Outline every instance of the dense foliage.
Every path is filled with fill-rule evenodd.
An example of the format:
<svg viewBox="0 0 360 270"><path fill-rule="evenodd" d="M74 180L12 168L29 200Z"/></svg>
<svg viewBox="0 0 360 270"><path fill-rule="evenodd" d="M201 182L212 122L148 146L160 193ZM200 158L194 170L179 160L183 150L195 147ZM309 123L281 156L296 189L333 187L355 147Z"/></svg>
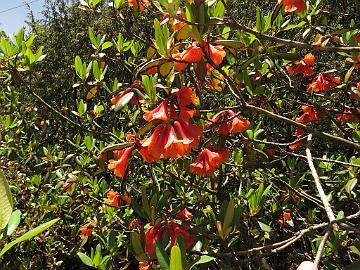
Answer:
<svg viewBox="0 0 360 270"><path fill-rule="evenodd" d="M259 1L201 0L184 1L114 0L48 1L41 20L31 20L29 34L22 29L15 35L0 35L0 170L0 184L9 182L14 204L10 220L0 211L0 248L29 230L43 224L53 225L45 232L8 250L0 258L0 269L295 269L304 261L313 261L319 268L332 269L355 267L360 255L359 223L360 113L360 46L359 5L357 1L295 0ZM0 187L0 203L10 196Z"/></svg>

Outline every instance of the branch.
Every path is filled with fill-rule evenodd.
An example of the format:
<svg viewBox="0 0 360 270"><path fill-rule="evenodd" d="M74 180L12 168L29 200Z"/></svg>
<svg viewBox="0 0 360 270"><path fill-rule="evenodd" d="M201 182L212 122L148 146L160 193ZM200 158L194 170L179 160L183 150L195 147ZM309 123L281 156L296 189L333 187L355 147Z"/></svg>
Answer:
<svg viewBox="0 0 360 270"><path fill-rule="evenodd" d="M308 137L308 141L306 149L306 153L308 162L312 175L314 179L317 191L321 199L330 222L333 222L335 219L335 217L330 205L330 204L324 191L321 185L320 179L318 175L315 167L312 160L311 150L310 149L312 142L312 135L311 133Z"/></svg>
<svg viewBox="0 0 360 270"><path fill-rule="evenodd" d="M272 36L256 31L237 22L224 21L224 20L220 18L215 18L219 21L218 25L225 25L230 27L234 29L238 29L252 34L258 38L263 40L267 40L277 44L283 44L286 46L293 48L295 47L299 48L308 49L313 51L334 52L360 52L360 46L352 47L347 46L343 46L339 47L340 46L329 47L315 46L310 44L292 40Z"/></svg>

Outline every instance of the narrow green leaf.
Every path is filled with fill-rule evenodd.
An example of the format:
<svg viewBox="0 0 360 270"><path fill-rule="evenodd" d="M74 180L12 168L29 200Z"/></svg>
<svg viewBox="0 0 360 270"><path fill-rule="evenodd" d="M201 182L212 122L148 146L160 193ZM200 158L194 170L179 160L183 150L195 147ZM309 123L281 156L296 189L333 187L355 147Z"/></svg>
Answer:
<svg viewBox="0 0 360 270"><path fill-rule="evenodd" d="M86 265L91 267L92 265L92 261L90 257L85 254L81 252L78 252L77 254L82 262Z"/></svg>
<svg viewBox="0 0 360 270"><path fill-rule="evenodd" d="M22 242L28 240L44 231L59 221L59 218L57 218L43 224L35 228L24 234L18 238L4 246L0 253L0 257L12 247L17 244Z"/></svg>
<svg viewBox="0 0 360 270"><path fill-rule="evenodd" d="M156 252L156 256L158 260L160 267L161 270L170 270L170 266L169 257L168 255L162 247L157 241L153 242L155 243Z"/></svg>
<svg viewBox="0 0 360 270"><path fill-rule="evenodd" d="M117 111L121 110L123 108L130 102L134 95L134 92L130 92L126 94L122 97L121 98L116 104L114 107L114 110Z"/></svg>
<svg viewBox="0 0 360 270"><path fill-rule="evenodd" d="M179 244L175 244L172 248L171 250L170 265L170 270L184 270L183 263L181 256L181 251L179 246L177 245Z"/></svg>
<svg viewBox="0 0 360 270"><path fill-rule="evenodd" d="M215 260L215 258L207 255L203 255L199 258L198 262L197 260L194 264L193 263L189 270L193 269L196 265L208 263L209 262Z"/></svg>
<svg viewBox="0 0 360 270"><path fill-rule="evenodd" d="M6 231L7 236L9 236L13 234L13 233L16 229L20 223L21 217L21 211L19 210L17 210L12 213L7 225L7 233Z"/></svg>
<svg viewBox="0 0 360 270"><path fill-rule="evenodd" d="M0 170L0 206L1 204L0 211L0 230L4 229L6 227L11 216L12 215L13 203L12 197L9 186L6 180L4 172Z"/></svg>

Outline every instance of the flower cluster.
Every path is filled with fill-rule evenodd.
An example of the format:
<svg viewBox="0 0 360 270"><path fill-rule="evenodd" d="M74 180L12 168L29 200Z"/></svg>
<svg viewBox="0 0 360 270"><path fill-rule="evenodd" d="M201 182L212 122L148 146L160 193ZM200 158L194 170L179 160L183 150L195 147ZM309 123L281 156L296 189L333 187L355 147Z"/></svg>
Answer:
<svg viewBox="0 0 360 270"><path fill-rule="evenodd" d="M236 116L235 112L231 110L226 110L228 111L223 111L216 114L211 121L207 121L207 126L210 127L217 125L216 129L219 134L227 136L231 133L237 133L246 131L250 125L250 121L242 117Z"/></svg>
<svg viewBox="0 0 360 270"><path fill-rule="evenodd" d="M208 147L210 148L204 148L199 154L194 163L190 164L190 172L196 175L201 175L203 176L208 175L212 175L216 169L218 169L224 161L228 159L230 155L230 151L227 149L219 149L213 146Z"/></svg>
<svg viewBox="0 0 360 270"><path fill-rule="evenodd" d="M297 62L296 64L287 66L287 70L290 75L297 74L303 74L303 77L305 77L313 75L314 73L313 69L311 67L315 62L315 58L313 54L310 53L306 55L305 56L302 60Z"/></svg>
<svg viewBox="0 0 360 270"><path fill-rule="evenodd" d="M326 91L337 86L341 81L341 79L340 77L336 77L330 76L326 74L322 73L319 74L319 75L314 78L312 82L308 85L306 91L309 92L316 92L314 93Z"/></svg>
<svg viewBox="0 0 360 270"><path fill-rule="evenodd" d="M306 4L304 0L278 0L278 3L283 5L285 10L285 12L302 12L306 10L307 8Z"/></svg>

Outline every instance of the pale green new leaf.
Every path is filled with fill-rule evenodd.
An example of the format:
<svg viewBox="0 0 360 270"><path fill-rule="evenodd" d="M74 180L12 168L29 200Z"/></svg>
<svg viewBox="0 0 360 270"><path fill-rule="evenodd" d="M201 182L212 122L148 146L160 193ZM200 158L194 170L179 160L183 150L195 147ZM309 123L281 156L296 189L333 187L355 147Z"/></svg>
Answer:
<svg viewBox="0 0 360 270"><path fill-rule="evenodd" d="M13 206L13 202L9 186L6 180L5 175L3 171L0 171L0 206L1 204L0 211L0 230L4 229L7 225L12 213Z"/></svg>

